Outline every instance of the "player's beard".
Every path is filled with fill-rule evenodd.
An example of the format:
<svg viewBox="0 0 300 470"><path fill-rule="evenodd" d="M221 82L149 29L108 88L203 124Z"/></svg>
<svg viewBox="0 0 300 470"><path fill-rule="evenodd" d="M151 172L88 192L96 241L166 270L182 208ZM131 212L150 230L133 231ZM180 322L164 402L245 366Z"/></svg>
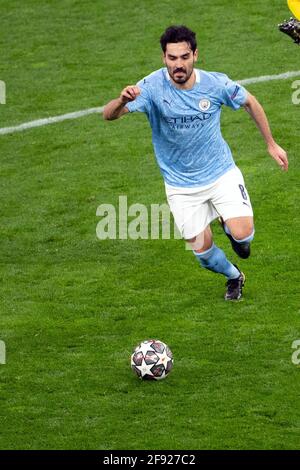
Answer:
<svg viewBox="0 0 300 470"><path fill-rule="evenodd" d="M175 83L181 84L185 84L190 78L193 72L193 66L190 70L186 71L187 70L183 68L179 69L174 69L176 70L172 71L169 69L169 74Z"/></svg>

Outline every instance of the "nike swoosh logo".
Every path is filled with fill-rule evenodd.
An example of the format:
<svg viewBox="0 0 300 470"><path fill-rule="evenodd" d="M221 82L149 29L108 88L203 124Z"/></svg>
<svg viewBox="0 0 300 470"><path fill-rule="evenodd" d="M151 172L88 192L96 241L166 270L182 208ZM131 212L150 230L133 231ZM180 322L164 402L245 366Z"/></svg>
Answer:
<svg viewBox="0 0 300 470"><path fill-rule="evenodd" d="M168 100L163 99L163 102L167 103L170 107L170 102L166 101Z"/></svg>
<svg viewBox="0 0 300 470"><path fill-rule="evenodd" d="M250 205L243 201L243 205L244 204L250 208Z"/></svg>

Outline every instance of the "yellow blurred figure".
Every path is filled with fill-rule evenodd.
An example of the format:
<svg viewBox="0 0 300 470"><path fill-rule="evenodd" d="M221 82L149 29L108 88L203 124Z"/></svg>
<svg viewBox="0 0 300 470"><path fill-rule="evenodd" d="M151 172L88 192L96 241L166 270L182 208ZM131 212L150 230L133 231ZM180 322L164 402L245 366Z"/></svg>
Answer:
<svg viewBox="0 0 300 470"><path fill-rule="evenodd" d="M300 20L300 0L287 0L288 6L290 10L297 19Z"/></svg>

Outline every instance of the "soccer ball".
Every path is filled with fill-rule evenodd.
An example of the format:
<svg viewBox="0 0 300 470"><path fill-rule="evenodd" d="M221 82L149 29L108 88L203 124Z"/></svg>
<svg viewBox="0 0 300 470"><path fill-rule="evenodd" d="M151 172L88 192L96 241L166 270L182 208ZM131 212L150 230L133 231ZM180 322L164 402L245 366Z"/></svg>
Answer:
<svg viewBox="0 0 300 470"><path fill-rule="evenodd" d="M173 366L173 354L166 344L158 340L150 339L152 340L145 340L136 347L131 357L131 366L133 371L137 374L140 379L151 380L160 380L166 377L169 373Z"/></svg>

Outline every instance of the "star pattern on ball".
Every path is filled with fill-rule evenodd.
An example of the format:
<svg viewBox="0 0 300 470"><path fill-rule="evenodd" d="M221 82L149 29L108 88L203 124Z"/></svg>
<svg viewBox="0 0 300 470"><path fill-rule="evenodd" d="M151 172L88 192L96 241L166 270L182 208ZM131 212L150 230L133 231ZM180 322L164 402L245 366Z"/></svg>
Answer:
<svg viewBox="0 0 300 470"><path fill-rule="evenodd" d="M135 349L131 357L131 366L133 370L141 379L158 380L165 378L172 368L173 364L173 356L171 351L166 344L158 340L146 340L139 344Z"/></svg>

